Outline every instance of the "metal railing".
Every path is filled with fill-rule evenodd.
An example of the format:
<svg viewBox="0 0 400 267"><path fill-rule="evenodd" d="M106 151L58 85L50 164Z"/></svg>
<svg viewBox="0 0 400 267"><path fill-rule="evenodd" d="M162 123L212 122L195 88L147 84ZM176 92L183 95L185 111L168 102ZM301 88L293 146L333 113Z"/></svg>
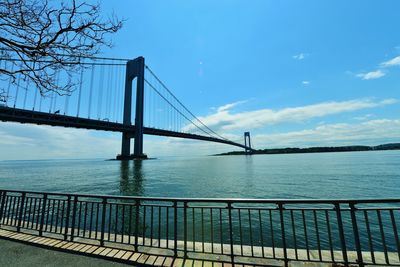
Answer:
<svg viewBox="0 0 400 267"><path fill-rule="evenodd" d="M270 259L283 260L286 264L290 261L308 261L363 265L367 264L400 265L400 251L398 231L400 210L400 199L360 200L269 200L247 199L197 199L133 197L92 195L0 190L0 223L2 228L14 228L18 231L27 230L35 230L40 236L45 235L57 236L62 239L83 241L87 239L96 240L102 245L106 243L118 243L131 246L137 251L151 247L181 257L190 257L193 253L218 255L228 261L246 262L248 258L263 260Z"/></svg>

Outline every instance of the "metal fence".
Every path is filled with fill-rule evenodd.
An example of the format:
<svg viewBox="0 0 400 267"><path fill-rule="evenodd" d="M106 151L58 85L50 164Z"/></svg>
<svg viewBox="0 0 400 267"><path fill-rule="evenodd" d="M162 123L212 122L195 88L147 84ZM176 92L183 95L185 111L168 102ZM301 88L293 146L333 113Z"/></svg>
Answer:
<svg viewBox="0 0 400 267"><path fill-rule="evenodd" d="M83 242L87 239L96 240L101 244L108 243L118 243L131 246L137 251L149 247L182 257L189 257L193 254L214 254L231 261L251 259L273 259L286 261L311 261L366 265L364 264L400 265L400 255L398 229L400 221L400 199L372 200L268 200L246 199L193 199L108 196L0 190L0 223L3 228L14 228L18 231L27 230L34 230L40 235L49 235L67 240L78 240Z"/></svg>

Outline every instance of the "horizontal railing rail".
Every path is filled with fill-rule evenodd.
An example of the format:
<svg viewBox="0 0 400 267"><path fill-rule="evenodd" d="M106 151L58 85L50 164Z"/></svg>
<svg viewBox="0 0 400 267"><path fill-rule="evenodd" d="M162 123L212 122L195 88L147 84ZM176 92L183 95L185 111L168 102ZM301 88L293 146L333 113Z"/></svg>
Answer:
<svg viewBox="0 0 400 267"><path fill-rule="evenodd" d="M134 197L5 190L0 190L0 227L11 227L19 231L25 230L36 231L40 236L47 235L58 236L65 240L96 240L102 245L106 243L117 243L131 246L137 251L150 248L157 248L180 257L188 257L192 254L214 254L223 257L228 261L237 261L246 262L250 259L265 260L299 261L328 262L346 264L400 265L400 242L398 232L400 209L400 199L329 200L246 199L168 198Z"/></svg>

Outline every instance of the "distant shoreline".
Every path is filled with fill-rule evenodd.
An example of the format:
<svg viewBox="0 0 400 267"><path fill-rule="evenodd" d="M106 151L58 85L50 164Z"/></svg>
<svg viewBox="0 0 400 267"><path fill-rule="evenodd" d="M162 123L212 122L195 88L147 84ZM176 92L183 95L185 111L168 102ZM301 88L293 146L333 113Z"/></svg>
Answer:
<svg viewBox="0 0 400 267"><path fill-rule="evenodd" d="M371 151L394 150L400 150L400 143L391 143L389 144L385 144L374 146L349 146L327 147L320 147L298 148L283 148L267 149L255 150L250 154L288 154L311 153L315 153L338 152L343 152L366 151ZM246 155L246 152L242 151L233 151L229 152L211 155L214 156L237 155Z"/></svg>

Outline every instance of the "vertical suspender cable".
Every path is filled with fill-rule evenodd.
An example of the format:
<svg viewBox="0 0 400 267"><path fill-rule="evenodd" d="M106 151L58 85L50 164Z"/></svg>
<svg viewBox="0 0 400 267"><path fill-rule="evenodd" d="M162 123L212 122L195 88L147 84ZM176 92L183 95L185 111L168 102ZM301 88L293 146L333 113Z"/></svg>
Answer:
<svg viewBox="0 0 400 267"><path fill-rule="evenodd" d="M113 98L115 97L114 90L115 87L113 86L114 84L114 67L115 66L111 65L111 73L110 90L110 122L114 117L112 116L113 112L113 102L114 104Z"/></svg>
<svg viewBox="0 0 400 267"><path fill-rule="evenodd" d="M11 84L12 78L10 76L7 90L6 98L6 102L8 106L8 104L9 95ZM14 65L15 64L11 63L12 64L11 68L11 72L15 71L14 70Z"/></svg>
<svg viewBox="0 0 400 267"><path fill-rule="evenodd" d="M108 111L109 95L109 83L110 77L109 66L106 67L108 68L104 70L107 70L107 82L105 92L105 113L104 118L108 118Z"/></svg>
<svg viewBox="0 0 400 267"><path fill-rule="evenodd" d="M58 94L56 91L55 93L53 107L53 111L56 111L57 100ZM60 71L57 72L56 81L56 85L58 85L60 76Z"/></svg>
<svg viewBox="0 0 400 267"><path fill-rule="evenodd" d="M42 92L40 92L39 103L39 111L43 110L42 109L42 96L43 98Z"/></svg>
<svg viewBox="0 0 400 267"><path fill-rule="evenodd" d="M93 85L95 69L95 65L93 63L91 71L90 89L89 96L88 113L88 118L90 118L91 112L92 99L93 91Z"/></svg>
<svg viewBox="0 0 400 267"><path fill-rule="evenodd" d="M116 66L113 66L114 80L114 86L112 91L113 97L113 116L112 115L113 121L116 121L116 108L117 104L116 102L117 98L118 74L118 65L114 65Z"/></svg>
<svg viewBox="0 0 400 267"><path fill-rule="evenodd" d="M117 72L118 82L116 86L116 116L115 121L118 122L120 114L120 103L121 91L120 89L122 85L121 80L121 76L122 70L121 66L117 66Z"/></svg>
<svg viewBox="0 0 400 267"><path fill-rule="evenodd" d="M53 106L54 93L55 95L54 91L54 89L51 93L50 98L49 112L50 114Z"/></svg>
<svg viewBox="0 0 400 267"><path fill-rule="evenodd" d="M112 90L112 65L108 65L108 78L107 95L107 117L106 115L107 120L110 120L111 114L111 108L112 98L111 94Z"/></svg>
<svg viewBox="0 0 400 267"><path fill-rule="evenodd" d="M72 94L72 92L71 92L67 93L67 95L65 101L65 108L64 115L67 114L68 116L69 106L70 98Z"/></svg>
<svg viewBox="0 0 400 267"><path fill-rule="evenodd" d="M79 88L78 97L77 114L76 116L79 117L80 110L81 100L82 86L83 80L83 76L84 68L82 67L80 75Z"/></svg>
<svg viewBox="0 0 400 267"><path fill-rule="evenodd" d="M33 110L34 112L36 103L37 98L38 90L37 88L33 89L35 90L34 99L32 111Z"/></svg>
<svg viewBox="0 0 400 267"><path fill-rule="evenodd" d="M100 72L99 86L98 101L98 106L97 110L98 114L97 113L99 121L100 120L102 115L102 100L104 81L104 65L101 65Z"/></svg>
<svg viewBox="0 0 400 267"><path fill-rule="evenodd" d="M14 102L14 109L16 106L17 100L19 92L19 91L21 76L20 74L18 80L17 85L16 94Z"/></svg>
<svg viewBox="0 0 400 267"><path fill-rule="evenodd" d="M28 79L26 84L25 91L23 106L23 109L25 109L26 105L27 97L29 86L30 80Z"/></svg>

